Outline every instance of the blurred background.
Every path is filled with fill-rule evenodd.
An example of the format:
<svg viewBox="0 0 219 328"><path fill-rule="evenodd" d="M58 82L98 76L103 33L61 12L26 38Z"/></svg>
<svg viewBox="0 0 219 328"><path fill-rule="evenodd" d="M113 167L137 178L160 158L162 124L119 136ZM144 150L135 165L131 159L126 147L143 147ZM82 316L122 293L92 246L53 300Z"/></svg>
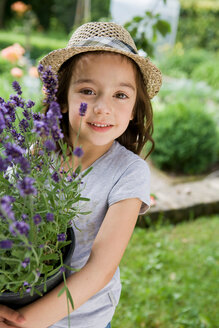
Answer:
<svg viewBox="0 0 219 328"><path fill-rule="evenodd" d="M26 1L0 0L0 96L7 100L12 92L11 82L16 79L22 86L24 97L30 98L36 102L35 110L40 111L42 107L42 93L37 71L37 62L45 55L52 50L65 47L72 32L81 24L88 21L112 21L124 25L131 34L142 56L149 56L163 72L163 84L160 92L152 101L154 112L154 136L156 147L149 160L149 164L170 177L180 177L181 181L201 181L208 175L219 177L219 0L68 0ZM147 229L136 228L131 242L121 265L121 275L124 287L120 304L117 310L113 323L114 328L126 327L167 328L219 328L219 295L218 291L219 273L219 216L217 212L212 216L202 216L193 221L192 212L185 222L175 225L169 222L150 223ZM152 202L160 201L153 194Z"/></svg>

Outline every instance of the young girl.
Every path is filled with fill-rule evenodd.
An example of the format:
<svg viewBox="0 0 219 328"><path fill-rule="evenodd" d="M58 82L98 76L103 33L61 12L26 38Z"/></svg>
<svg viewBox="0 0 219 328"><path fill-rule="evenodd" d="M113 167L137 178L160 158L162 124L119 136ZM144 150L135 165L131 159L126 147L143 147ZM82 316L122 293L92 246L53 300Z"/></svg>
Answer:
<svg viewBox="0 0 219 328"><path fill-rule="evenodd" d="M161 73L149 60L139 56L132 38L124 28L116 24L99 22L85 24L78 28L72 36L66 48L53 51L41 60L41 64L45 67L50 65L59 76L59 87L57 96L63 115L61 126L65 136L65 140L72 148L79 129L80 119L78 112L81 103L87 103L87 111L82 121L78 143L83 148L84 154L81 161L83 171L92 165L92 170L84 179L83 195L89 198L86 210L90 210L91 214L77 218L75 224L80 230L75 229L76 241L76 246L71 265L80 270L72 274L67 280L68 287L74 300L74 309L71 314L71 326L77 328L108 328L120 296L121 288L118 266L134 229L138 215L145 213L149 206L150 199L149 184L149 170L145 161L138 156L146 142L150 141L153 149L153 140L151 136L153 128L150 100L159 90L161 83ZM63 328L68 326L67 313L67 304L65 294L57 298L62 284L32 304L19 310L19 313L5 307L0 307L0 328L9 327L45 328L49 326L55 328ZM69 164L77 167L78 163L70 158Z"/></svg>

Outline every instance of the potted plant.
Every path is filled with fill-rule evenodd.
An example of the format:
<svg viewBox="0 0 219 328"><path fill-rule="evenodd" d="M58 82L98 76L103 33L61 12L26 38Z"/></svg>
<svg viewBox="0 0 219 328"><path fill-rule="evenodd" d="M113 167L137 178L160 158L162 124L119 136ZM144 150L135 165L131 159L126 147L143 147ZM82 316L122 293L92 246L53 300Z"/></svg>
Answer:
<svg viewBox="0 0 219 328"><path fill-rule="evenodd" d="M44 84L45 100L49 110L44 114L33 112L34 104L31 100L25 101L22 97L21 88L17 81L13 82L13 89L17 92L6 101L0 97L0 302L9 306L18 307L33 301L60 282L60 278L66 282L66 270L70 269L70 260L74 247L74 234L71 229L74 218L82 212L78 202L89 200L81 197L82 179L90 171L88 170L82 174L80 165L74 172L72 166L66 171L60 167L67 162L69 149L63 141L63 135L58 123L61 117L61 112L55 96L58 84L57 77L53 75L50 67L44 70L41 64L39 70ZM79 157L84 154L80 147L75 147L70 155ZM62 292L67 292L67 300L74 304L65 282ZM82 104L78 114L84 117L86 110L86 104ZM62 157L57 156L57 144L62 153ZM67 250L67 263L65 262ZM28 296L28 301L23 299Z"/></svg>

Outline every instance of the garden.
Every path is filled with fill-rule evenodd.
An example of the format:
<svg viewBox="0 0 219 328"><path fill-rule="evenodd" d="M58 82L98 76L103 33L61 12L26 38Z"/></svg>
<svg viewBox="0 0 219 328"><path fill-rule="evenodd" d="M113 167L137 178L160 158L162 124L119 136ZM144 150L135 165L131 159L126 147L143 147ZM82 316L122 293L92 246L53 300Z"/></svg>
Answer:
<svg viewBox="0 0 219 328"><path fill-rule="evenodd" d="M219 4L215 1L180 0L181 8L175 45L171 47L165 44L159 48L155 57L152 43L143 40L144 36L137 34L136 25L132 30L136 43L154 56L154 60L163 73L163 83L160 93L152 102L154 110L154 138L156 146L149 160L153 166L171 176L183 176L185 180L190 178L199 179L211 173L217 174L219 167L219 48L218 40L219 34ZM218 294L219 272L219 241L218 237L219 225L219 213L208 217L204 216L174 225L169 222L152 224L146 229L136 227L120 267L123 287L121 299L112 322L113 328L215 328L219 327L219 298ZM30 1L16 7L15 1L10 1L5 10L5 22L0 31L0 96L5 99L9 99L12 89L12 83L15 79L21 84L24 98L33 100L36 104L34 109L37 113L41 110L43 97L42 88L36 67L39 60L50 51L65 47L73 28L68 17L57 17L61 2L54 0L50 21L46 21L44 15L39 16L40 9L36 1ZM108 0L103 9L96 0L89 19L110 19ZM168 27L157 19L156 24L157 33L164 34L168 33ZM144 19L137 16L133 24L141 24ZM147 14L147 19L155 18ZM76 11L76 0L73 5ZM126 27L132 27L130 22Z"/></svg>

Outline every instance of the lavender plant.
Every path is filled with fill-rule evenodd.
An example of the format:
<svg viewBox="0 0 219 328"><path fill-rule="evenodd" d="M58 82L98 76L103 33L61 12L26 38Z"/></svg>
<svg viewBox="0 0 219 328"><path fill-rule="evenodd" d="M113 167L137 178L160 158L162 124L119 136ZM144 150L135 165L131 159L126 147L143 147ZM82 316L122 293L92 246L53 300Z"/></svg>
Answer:
<svg viewBox="0 0 219 328"><path fill-rule="evenodd" d="M80 202L89 200L81 197L82 179L90 171L88 170L82 174L80 165L74 172L71 167L66 171L60 167L64 164L56 151L58 143L62 153L62 159L67 162L67 146L63 141L63 135L58 123L62 116L59 105L56 101L56 93L58 85L57 78L48 67L45 71L41 64L38 68L44 85L48 110L46 114L33 112L34 102L30 100L26 101L22 97L22 90L17 81L13 82L13 88L16 93L10 96L8 102L0 97L0 294L4 292L18 292L22 295L26 291L32 295L38 286L49 277L61 269L65 278L65 266L63 262L62 248L71 242L67 240L67 230L72 224L76 216L82 212ZM72 156L83 156L83 150L79 147L75 147ZM79 110L79 115L84 116L86 111L86 104L82 104ZM65 284L64 288L61 292L66 291L73 307L73 302Z"/></svg>

